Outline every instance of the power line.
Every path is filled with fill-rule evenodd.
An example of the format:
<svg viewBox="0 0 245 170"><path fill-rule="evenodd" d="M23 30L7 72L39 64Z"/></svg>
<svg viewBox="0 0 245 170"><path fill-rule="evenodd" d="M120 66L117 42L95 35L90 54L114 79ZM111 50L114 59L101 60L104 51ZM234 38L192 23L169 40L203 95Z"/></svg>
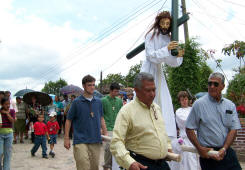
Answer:
<svg viewBox="0 0 245 170"><path fill-rule="evenodd" d="M233 4L234 5L240 6L241 7L245 7L245 5L237 3L231 1L223 0L224 2Z"/></svg>
<svg viewBox="0 0 245 170"><path fill-rule="evenodd" d="M216 26L217 24L217 28L218 26L222 32L223 31L225 34L229 34L230 37L233 37L234 35L228 31L229 30L222 28L224 27L220 28L222 27L214 21L212 17L208 17L210 16L207 14L206 15ZM194 0L191 1L199 8L203 11L206 11L208 13L206 10L206 8L198 2Z"/></svg>
<svg viewBox="0 0 245 170"><path fill-rule="evenodd" d="M120 21L118 25L123 23L124 20L124 22L128 20L129 23L132 19L134 19L135 18L144 12L148 10L160 2L159 0L158 2L154 4L149 7L149 4L153 3L153 2L157 0L154 0L152 1L142 8L137 11L133 11L135 12L132 14L127 15L127 17L127 18L122 21ZM93 44L88 44L88 42L86 46L82 48L81 47L77 50L83 50L82 53L79 51L76 53L72 55L66 57L69 58L74 57L76 57L67 62L70 63L68 62L72 62L71 61L76 59L81 60L77 58L80 57L78 56L85 52L89 49L93 47L96 42L91 43ZM52 67L47 71L45 73L41 74L40 79L43 79L46 81L46 79L44 79L47 75L52 72L56 72L56 69L58 65L56 63L52 69ZM104 38L100 35L99 36L94 38L95 39L91 39L91 41L98 41ZM115 30L110 32L110 28L107 32L111 33L114 32L122 27L121 25L120 27ZM137 13L143 9L144 11L139 14L138 14ZM134 18L132 18L128 17L129 15L133 16ZM137 15L135 16L132 15L135 15L136 13ZM72 65L74 63L73 61ZM113 27L115 27L114 25Z"/></svg>
<svg viewBox="0 0 245 170"><path fill-rule="evenodd" d="M119 37L123 34L127 32L129 29L128 30L121 34L120 34L116 37L115 37L112 39L103 44L97 48L95 50L94 48L92 52L90 52L87 56L86 54L87 57L93 53L95 53L93 52L103 47L112 41ZM65 68L64 68L62 72L59 73L61 73L68 69L72 66L76 65L76 63L72 63L72 65L70 65ZM159 3L161 1L157 2L157 3L153 5L149 8L147 10ZM142 12L139 14L139 15L146 11L146 10ZM136 18L138 16L137 14ZM143 21L145 19L144 17ZM133 28L135 26L134 24ZM79 60L81 60L80 58Z"/></svg>
<svg viewBox="0 0 245 170"><path fill-rule="evenodd" d="M213 2L215 1L213 1L207 0L214 5L220 10L225 12L226 13L230 13L228 12L224 9L222 8L218 5ZM245 22L243 19L244 18L241 18L237 16L237 19L238 17L241 21Z"/></svg>
<svg viewBox="0 0 245 170"><path fill-rule="evenodd" d="M103 70L103 73L106 69L107 70L112 67L124 57L125 57L126 54L134 47L141 37L145 34L146 30L145 29L142 33L136 40L128 50L124 53L116 60L110 65ZM165 1L161 7L156 13L159 13L160 10L164 8L163 7L167 1L168 0L165 0ZM154 18L149 24L147 27L147 29L150 25L154 20ZM154 12L153 14L155 14ZM150 16L152 16L151 14Z"/></svg>
<svg viewBox="0 0 245 170"><path fill-rule="evenodd" d="M215 18L219 20L221 20L225 22L231 22L226 19L217 17L217 16L209 14L210 13L206 13L199 11L194 11L201 14L207 15L213 18ZM241 23L233 22L234 24L238 24L245 25L245 23Z"/></svg>
<svg viewBox="0 0 245 170"><path fill-rule="evenodd" d="M220 39L220 37L216 35L216 34L211 31L210 30L208 27L199 20L193 15L193 18L197 20L200 24L208 30L210 31L208 32L210 32L220 40L222 41L222 39ZM228 79L225 73L224 72L224 71L220 65L219 66L220 70L221 70L225 77L228 82ZM218 64L217 61L217 59L216 61L212 53L210 53L211 57L214 61L217 65Z"/></svg>
<svg viewBox="0 0 245 170"><path fill-rule="evenodd" d="M138 9L139 7L136 8L133 13L130 13L124 17L120 18L118 21L118 23L116 22L112 25L103 31L96 37L92 39L91 37L90 41L89 39L86 46L82 48L83 47L79 47L74 53L76 53L66 57L68 62L69 58L74 57L80 55L80 51L85 49L85 50L91 47L93 47L93 44L87 44L90 42L99 41L101 40L110 34L121 28L121 26L120 25L124 24L126 22L130 22L132 19L129 18L134 17L135 19L134 15L138 16L139 15L135 15L143 9L147 8L149 5L156 1L157 0L154 0L148 3L145 3L149 1L147 1L144 3L142 4L146 4L145 6L144 6L139 9ZM56 64L55 64L47 71L41 75L41 77L45 75L50 72L54 71L57 68L54 68L60 66ZM159 3L160 1L157 2L157 3L153 5L153 6ZM71 59L69 62L72 60L74 60L75 59ZM112 30L116 28L116 30ZM148 7L147 11L149 9ZM120 27L118 27L119 25Z"/></svg>

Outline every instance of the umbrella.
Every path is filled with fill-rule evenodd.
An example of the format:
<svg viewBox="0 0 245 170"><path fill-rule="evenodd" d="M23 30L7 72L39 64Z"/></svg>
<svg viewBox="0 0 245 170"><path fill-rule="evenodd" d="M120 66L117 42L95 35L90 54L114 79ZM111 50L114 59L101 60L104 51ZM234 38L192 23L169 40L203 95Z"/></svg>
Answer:
<svg viewBox="0 0 245 170"><path fill-rule="evenodd" d="M23 101L28 104L32 104L32 98L33 96L36 97L37 101L36 102L43 106L46 106L50 104L52 99L51 98L48 94L41 92L40 92L34 91L36 92L32 92L26 93L23 97Z"/></svg>
<svg viewBox="0 0 245 170"><path fill-rule="evenodd" d="M65 95L66 93L66 95L71 94L82 94L83 92L83 91L80 87L70 84L72 85L69 85L65 86L60 89L60 93Z"/></svg>
<svg viewBox="0 0 245 170"><path fill-rule="evenodd" d="M18 90L20 91L16 92L14 96L19 97L23 96L27 93L30 92L34 92L34 90L28 89L21 89L23 90Z"/></svg>
<svg viewBox="0 0 245 170"><path fill-rule="evenodd" d="M209 93L207 92L200 92L196 94L195 95L195 96L197 99L202 97L207 94Z"/></svg>
<svg viewBox="0 0 245 170"><path fill-rule="evenodd" d="M127 99L127 92L123 91L122 92L120 89L119 94L123 94L123 98Z"/></svg>
<svg viewBox="0 0 245 170"><path fill-rule="evenodd" d="M94 94L93 95L99 98L101 98L105 96L99 92L100 91L94 90Z"/></svg>

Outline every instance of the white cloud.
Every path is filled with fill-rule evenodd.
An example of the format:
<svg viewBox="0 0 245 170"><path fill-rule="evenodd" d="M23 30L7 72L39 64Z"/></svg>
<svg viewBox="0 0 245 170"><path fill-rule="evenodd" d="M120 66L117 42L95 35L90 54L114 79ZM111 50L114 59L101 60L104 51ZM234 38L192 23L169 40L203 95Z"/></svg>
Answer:
<svg viewBox="0 0 245 170"><path fill-rule="evenodd" d="M2 60L0 70L1 84L0 82L1 89L7 90L8 89L15 91L28 86L38 84L41 82L37 79L43 78L42 83L44 82L46 77L45 73L49 70L51 66L55 66L53 69L58 72L57 77L61 69L63 58L77 45L85 42L93 34L83 30L75 30L71 28L69 21L61 26L54 25L45 20L33 15L30 16L20 17L12 11L11 1L1 1L0 6L0 20L1 24L0 31L0 38L1 42L0 47L0 55ZM16 12L19 14L26 9L22 9ZM14 86L17 82L23 85Z"/></svg>
<svg viewBox="0 0 245 170"><path fill-rule="evenodd" d="M99 41L94 41L87 45L80 45L94 35L84 30L76 30L72 28L69 20L62 25L58 26L34 15L25 15L26 9L22 8L14 12L12 10L11 1L0 1L0 20L1 24L0 31L0 38L2 42L0 45L0 56L7 60L0 69L4 74L12 78L12 80L6 79L2 79L0 85L4 90L10 89L14 92L27 86L39 90L43 87L45 80L50 80L54 81L61 77L68 81L68 83L81 86L81 80L84 75L90 74L99 79L100 71L106 69L103 73L103 77L110 73L121 73L125 75L131 66L141 61L144 57L144 52L130 60L126 59L125 54L133 45L136 40L140 38L133 48L143 42L144 36L142 33L148 30L147 26L151 23L155 16L154 14L147 18L153 11L148 12L141 15L114 33ZM227 44L231 43L235 40L243 40L245 36L244 31L243 12L244 8L239 7L226 3L222 0L218 0L214 2L210 0L195 0L187 2L187 11L191 12L190 19L188 22L189 27L190 37L198 37L201 44L204 49L217 49L215 57L223 59L222 66L230 79L234 73L231 69L231 63L235 62L236 58L222 56L221 49ZM101 22L105 22L96 15L89 17ZM87 17L81 8L81 12L76 14L79 17ZM217 70L213 61L209 60L210 66L215 70ZM180 39L183 43L183 31L181 26L180 31ZM11 62L11 68L13 72L6 71L10 65ZM111 66L120 56L121 58L118 62ZM93 48L87 49L90 44ZM236 3L244 3L240 0ZM101 26L98 22L95 26ZM16 74L16 77L8 74ZM220 7L213 5L217 3ZM18 86L14 85L18 82ZM197 2L197 5L192 2Z"/></svg>

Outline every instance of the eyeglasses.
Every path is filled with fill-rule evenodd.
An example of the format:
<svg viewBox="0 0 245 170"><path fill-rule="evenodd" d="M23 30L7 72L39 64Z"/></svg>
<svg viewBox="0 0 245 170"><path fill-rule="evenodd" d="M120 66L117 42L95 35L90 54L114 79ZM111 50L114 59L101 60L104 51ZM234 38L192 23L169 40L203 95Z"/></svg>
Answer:
<svg viewBox="0 0 245 170"><path fill-rule="evenodd" d="M219 85L219 83L217 82L213 82L209 81L208 84L208 86L212 87L210 86L214 85L216 87L220 86Z"/></svg>
<svg viewBox="0 0 245 170"><path fill-rule="evenodd" d="M152 109L154 113L154 116L156 120L158 119L155 107L154 106L153 104Z"/></svg>

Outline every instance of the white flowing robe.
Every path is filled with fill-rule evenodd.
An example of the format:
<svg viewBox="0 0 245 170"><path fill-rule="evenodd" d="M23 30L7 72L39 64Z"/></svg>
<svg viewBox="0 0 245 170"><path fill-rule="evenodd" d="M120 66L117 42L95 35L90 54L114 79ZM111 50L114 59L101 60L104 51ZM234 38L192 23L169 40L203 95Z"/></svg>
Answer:
<svg viewBox="0 0 245 170"><path fill-rule="evenodd" d="M187 107L189 108L179 108L176 112L176 121L179 128L180 136L183 140L184 142L183 144L185 145L194 147L190 141L189 140L185 131L185 123L189 114L191 110L191 107ZM193 153L189 152L182 152L180 148L179 154L181 154L181 156L182 160L181 160L179 169L184 170L199 170L201 169L199 163L199 158L198 154Z"/></svg>
<svg viewBox="0 0 245 170"><path fill-rule="evenodd" d="M172 56L170 50L169 52L167 47L170 41L170 37L168 35L164 35L160 34L157 36L156 34L151 40L152 34L153 33L148 33L145 40L145 45L146 59L143 63L140 72L146 72L151 74L154 76L156 87L156 96L154 100L161 108L162 110L163 118L165 122L166 126L166 130L169 137L176 137L177 136L175 119L172 101L162 68L162 64L166 64L172 67L177 67L181 65L184 57L180 57Z"/></svg>

